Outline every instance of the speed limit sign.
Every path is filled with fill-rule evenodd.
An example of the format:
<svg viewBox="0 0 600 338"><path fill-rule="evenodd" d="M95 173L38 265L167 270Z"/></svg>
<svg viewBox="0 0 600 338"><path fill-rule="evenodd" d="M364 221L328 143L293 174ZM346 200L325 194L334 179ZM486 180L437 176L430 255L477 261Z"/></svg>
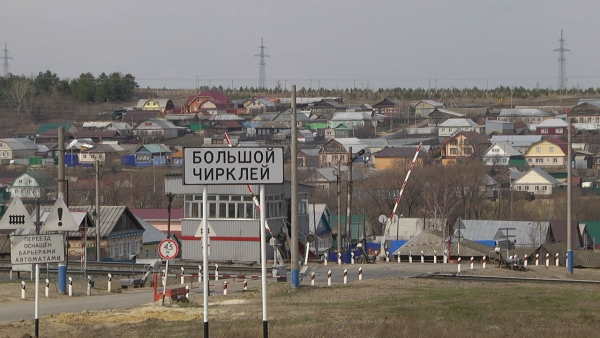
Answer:
<svg viewBox="0 0 600 338"><path fill-rule="evenodd" d="M169 239L164 239L159 243L158 248L158 253L161 258L165 260L169 260L173 259L177 257L179 253L179 245L175 240Z"/></svg>

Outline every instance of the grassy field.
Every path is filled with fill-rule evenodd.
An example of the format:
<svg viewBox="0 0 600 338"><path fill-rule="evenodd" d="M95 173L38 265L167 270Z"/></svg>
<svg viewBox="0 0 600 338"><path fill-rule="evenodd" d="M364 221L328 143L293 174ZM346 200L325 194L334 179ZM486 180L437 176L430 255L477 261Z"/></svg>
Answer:
<svg viewBox="0 0 600 338"><path fill-rule="evenodd" d="M286 284L273 285L270 289L270 328L272 337L514 337L569 337L596 336L600 328L600 287L575 285L537 284L510 284L403 279L354 282L349 286L326 288L304 288L290 292ZM167 308L150 305L129 310L61 314L41 319L42 336L51 337L162 337L166 336L189 337L202 335L201 308L191 305ZM210 317L211 337L261 337L261 309L259 293L250 292L245 294L211 298ZM31 320L0 325L0 337L24 337L32 332Z"/></svg>

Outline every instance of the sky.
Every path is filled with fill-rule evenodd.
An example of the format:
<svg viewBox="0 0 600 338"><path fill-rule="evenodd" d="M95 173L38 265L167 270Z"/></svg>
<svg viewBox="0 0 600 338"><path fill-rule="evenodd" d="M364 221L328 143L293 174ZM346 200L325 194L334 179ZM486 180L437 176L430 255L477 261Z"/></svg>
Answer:
<svg viewBox="0 0 600 338"><path fill-rule="evenodd" d="M95 1L67 0L40 1L32 0L3 0L0 9L0 42L7 44L11 57L10 69L12 73L31 75L49 69L64 77L75 77L84 72L121 72L134 74L142 87L192 88L198 85L221 85L225 86L256 85L258 75L258 46L262 36L267 47L267 84L334 87L494 87L500 85L521 85L529 87L556 87L558 70L557 49L560 32L564 28L568 48L572 50L567 56L568 85L575 87L600 86L600 46L598 42L600 1L564 0L305 0L238 0L202 1L111 0Z"/></svg>

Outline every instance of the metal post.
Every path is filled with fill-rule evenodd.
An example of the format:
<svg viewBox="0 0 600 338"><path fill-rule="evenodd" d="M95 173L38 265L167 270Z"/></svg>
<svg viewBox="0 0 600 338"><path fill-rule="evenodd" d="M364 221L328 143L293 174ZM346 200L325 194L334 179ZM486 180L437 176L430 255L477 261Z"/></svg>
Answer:
<svg viewBox="0 0 600 338"><path fill-rule="evenodd" d="M172 193L168 193L167 195L168 201L168 222L167 227L168 225L167 232L167 238L171 238L171 216L172 204L174 196Z"/></svg>
<svg viewBox="0 0 600 338"><path fill-rule="evenodd" d="M573 260L572 237L571 231L572 229L571 211L572 197L572 167L571 163L572 155L571 132L571 118L567 115L568 129L568 145L567 168L567 233L567 260L566 265L568 274L573 274Z"/></svg>
<svg viewBox="0 0 600 338"><path fill-rule="evenodd" d="M297 136L296 113L296 86L292 85L292 90L291 111L292 109L291 124L291 206L291 243L290 248L291 254L290 281L290 285L293 289L299 287L300 281L299 283L298 244L298 212L297 169ZM261 201L261 212L265 205L262 201Z"/></svg>
<svg viewBox="0 0 600 338"><path fill-rule="evenodd" d="M348 250L350 250L351 240L352 242L351 217L352 189L352 164L353 160L352 147L349 147L348 160L348 171L347 194L347 201L346 224L347 222L346 229L346 233L348 237L347 239L348 243Z"/></svg>
<svg viewBox="0 0 600 338"><path fill-rule="evenodd" d="M96 262L100 262L101 258L100 241L100 202L99 185L100 167L99 162L97 159L95 162L95 195L96 193L95 200L95 209L96 213L95 217L96 233Z"/></svg>
<svg viewBox="0 0 600 338"><path fill-rule="evenodd" d="M35 264L35 298L34 315L35 337L39 337L39 318L38 314L39 300L39 264Z"/></svg>
<svg viewBox="0 0 600 338"><path fill-rule="evenodd" d="M341 253L342 232L341 229L341 187L340 166L340 162L338 159L337 168L336 182L337 188L337 254Z"/></svg>
<svg viewBox="0 0 600 338"><path fill-rule="evenodd" d="M64 158L65 154L64 137L64 128L59 126L58 131L58 148L59 152L58 159L58 196L63 198L64 194L64 187L65 169ZM65 233L65 258L67 262L58 262L58 291L64 294L66 291L67 265L68 263L68 237Z"/></svg>
<svg viewBox="0 0 600 338"><path fill-rule="evenodd" d="M207 186L203 186L203 190L202 209L202 244L203 266L202 270L203 274L203 315L204 337L207 338L209 337L208 310L209 275L208 260L208 227L207 216L208 210L207 197Z"/></svg>
<svg viewBox="0 0 600 338"><path fill-rule="evenodd" d="M266 259L266 239L265 228L266 224L265 205L265 190L264 185L260 185L260 227L261 249L261 275L262 279L261 283L262 305L263 333L263 337L268 338L268 327L267 306L267 302Z"/></svg>

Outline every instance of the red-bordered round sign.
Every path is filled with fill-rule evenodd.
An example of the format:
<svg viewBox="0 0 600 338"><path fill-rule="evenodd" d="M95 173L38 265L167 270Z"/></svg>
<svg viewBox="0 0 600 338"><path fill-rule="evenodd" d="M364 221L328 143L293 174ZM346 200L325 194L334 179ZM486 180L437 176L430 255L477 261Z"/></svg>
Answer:
<svg viewBox="0 0 600 338"><path fill-rule="evenodd" d="M158 254L162 259L169 260L176 258L179 254L179 247L178 243L174 240L170 239L165 239L160 242L157 249L158 253Z"/></svg>

